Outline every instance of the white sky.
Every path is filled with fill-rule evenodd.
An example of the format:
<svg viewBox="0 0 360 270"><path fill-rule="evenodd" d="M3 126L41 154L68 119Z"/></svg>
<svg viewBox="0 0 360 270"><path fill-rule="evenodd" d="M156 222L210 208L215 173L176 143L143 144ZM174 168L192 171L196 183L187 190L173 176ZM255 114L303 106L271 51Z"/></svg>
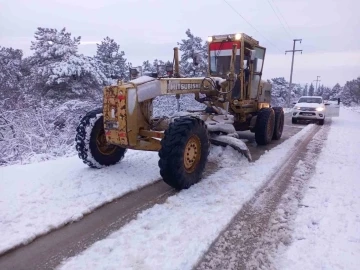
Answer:
<svg viewBox="0 0 360 270"><path fill-rule="evenodd" d="M10 46L24 50L25 55L31 54L30 45L37 27L66 28L75 36L81 36L83 43L78 50L87 55L93 55L96 51L96 43L108 36L116 40L125 52L127 59L135 65L139 65L145 60L161 59L165 60L172 59L172 49L181 39L185 38L185 32L189 27L193 33L205 40L208 35L242 32L252 36L267 48L263 78L284 77L289 80L291 60L291 54L285 55L284 50L292 50L292 38L303 38L302 44L297 43L297 49L303 49L303 54L296 53L295 59L293 81L301 83L311 83L318 74L325 85L332 86L337 82L341 84L360 76L360 21L359 16L360 0L254 0L250 1L240 0L226 0L249 22L260 32L257 32L250 26L223 0L54 0L0 0L0 46ZM280 18L284 17L290 34L283 28L269 3L277 10L281 12Z"/></svg>

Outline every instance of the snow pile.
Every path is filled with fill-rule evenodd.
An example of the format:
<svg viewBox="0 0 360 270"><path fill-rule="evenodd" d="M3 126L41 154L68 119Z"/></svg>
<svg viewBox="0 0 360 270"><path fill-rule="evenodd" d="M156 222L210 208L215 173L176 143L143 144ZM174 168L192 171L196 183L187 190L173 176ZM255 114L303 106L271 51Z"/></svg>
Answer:
<svg viewBox="0 0 360 270"><path fill-rule="evenodd" d="M342 108L344 108L348 110L360 113L360 105L358 106L351 106L347 107L343 106Z"/></svg>
<svg viewBox="0 0 360 270"><path fill-rule="evenodd" d="M302 202L306 206L299 209L295 224L294 241L286 252L280 256L280 260L276 269L348 269L359 269L360 245L360 201L359 184L360 166L358 155L360 143L360 119L358 114L344 109L339 118L333 118L330 133L316 165L316 171L309 184L309 188Z"/></svg>
<svg viewBox="0 0 360 270"><path fill-rule="evenodd" d="M85 214L90 212L95 208L127 193L154 182L160 178L158 164L158 153L152 152L140 152L129 150L119 164L99 170L89 168L77 157L66 158L25 165L15 165L0 168L1 179L0 184L0 253L16 245L29 242L38 235L45 233L66 223L80 218Z"/></svg>
<svg viewBox="0 0 360 270"><path fill-rule="evenodd" d="M315 126L309 125L301 131L280 145L265 154L255 163L248 163L245 158L241 158L235 150L227 148L225 152L217 151L209 157L215 161L220 160L221 169L190 188L168 198L164 204L157 205L139 214L136 220L132 221L105 239L97 242L80 255L66 261L60 268L65 269L87 269L91 268L102 269L191 269L197 261L208 248L213 241L231 220L234 215L241 209L242 205L249 200L261 185L286 159L287 154L293 151L296 143ZM237 158L233 158L236 154Z"/></svg>

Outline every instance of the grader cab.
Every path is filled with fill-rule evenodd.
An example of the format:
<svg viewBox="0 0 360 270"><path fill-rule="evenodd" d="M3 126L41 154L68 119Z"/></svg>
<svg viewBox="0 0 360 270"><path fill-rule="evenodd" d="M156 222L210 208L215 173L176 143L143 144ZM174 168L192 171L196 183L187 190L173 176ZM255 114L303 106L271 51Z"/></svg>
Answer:
<svg viewBox="0 0 360 270"><path fill-rule="evenodd" d="M167 67L168 76L142 76L124 83L120 82L118 85L105 87L104 91L103 108L92 111L83 117L77 129L76 146L80 158L90 167L98 168L115 164L123 158L127 149L153 151L159 151L159 160L160 174L165 182L176 189L188 188L200 180L204 169L211 144L225 146L229 145L251 160L251 155L245 143L239 139L239 131L249 130L255 134L255 139L258 145L266 145L272 140L277 140L281 138L284 122L284 113L282 107L270 108L271 85L261 80L266 48L259 46L259 42L245 34L234 34L208 37L208 77L188 78L180 77L178 49L174 47L174 60L173 67ZM153 118L152 113L152 103L155 97L166 95L179 95L193 93L197 101L206 105L206 109L199 111L180 112L171 117L163 117ZM194 54L194 65L198 62L197 54Z"/></svg>

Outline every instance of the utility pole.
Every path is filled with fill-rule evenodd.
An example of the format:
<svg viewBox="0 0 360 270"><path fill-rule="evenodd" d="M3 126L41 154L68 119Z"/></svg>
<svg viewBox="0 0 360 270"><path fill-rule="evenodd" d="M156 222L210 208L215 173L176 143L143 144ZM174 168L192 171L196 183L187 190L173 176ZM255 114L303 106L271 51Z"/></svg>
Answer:
<svg viewBox="0 0 360 270"><path fill-rule="evenodd" d="M292 62L291 66L290 81L289 85L288 100L288 107L290 108L291 91L292 85L293 66L294 62L294 58L295 52L296 52L300 51L302 55L302 50L295 50L296 42L298 41L302 42L302 39L294 39L293 42L293 50L289 50L285 51L285 56L287 52L292 52Z"/></svg>
<svg viewBox="0 0 360 270"><path fill-rule="evenodd" d="M315 92L317 92L318 84L318 82L322 81L318 79L320 78L318 77L322 77L321 76L317 76L317 79L313 81L316 81L316 85Z"/></svg>

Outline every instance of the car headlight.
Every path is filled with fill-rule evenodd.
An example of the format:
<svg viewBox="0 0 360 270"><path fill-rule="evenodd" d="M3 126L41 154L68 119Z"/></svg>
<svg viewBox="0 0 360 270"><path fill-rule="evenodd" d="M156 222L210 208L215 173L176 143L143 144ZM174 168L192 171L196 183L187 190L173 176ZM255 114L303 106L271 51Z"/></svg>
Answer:
<svg viewBox="0 0 360 270"><path fill-rule="evenodd" d="M316 108L316 111L320 111L319 112L324 110L324 108L323 107L320 107Z"/></svg>
<svg viewBox="0 0 360 270"><path fill-rule="evenodd" d="M302 108L298 106L296 106L295 105L294 110L300 110Z"/></svg>

